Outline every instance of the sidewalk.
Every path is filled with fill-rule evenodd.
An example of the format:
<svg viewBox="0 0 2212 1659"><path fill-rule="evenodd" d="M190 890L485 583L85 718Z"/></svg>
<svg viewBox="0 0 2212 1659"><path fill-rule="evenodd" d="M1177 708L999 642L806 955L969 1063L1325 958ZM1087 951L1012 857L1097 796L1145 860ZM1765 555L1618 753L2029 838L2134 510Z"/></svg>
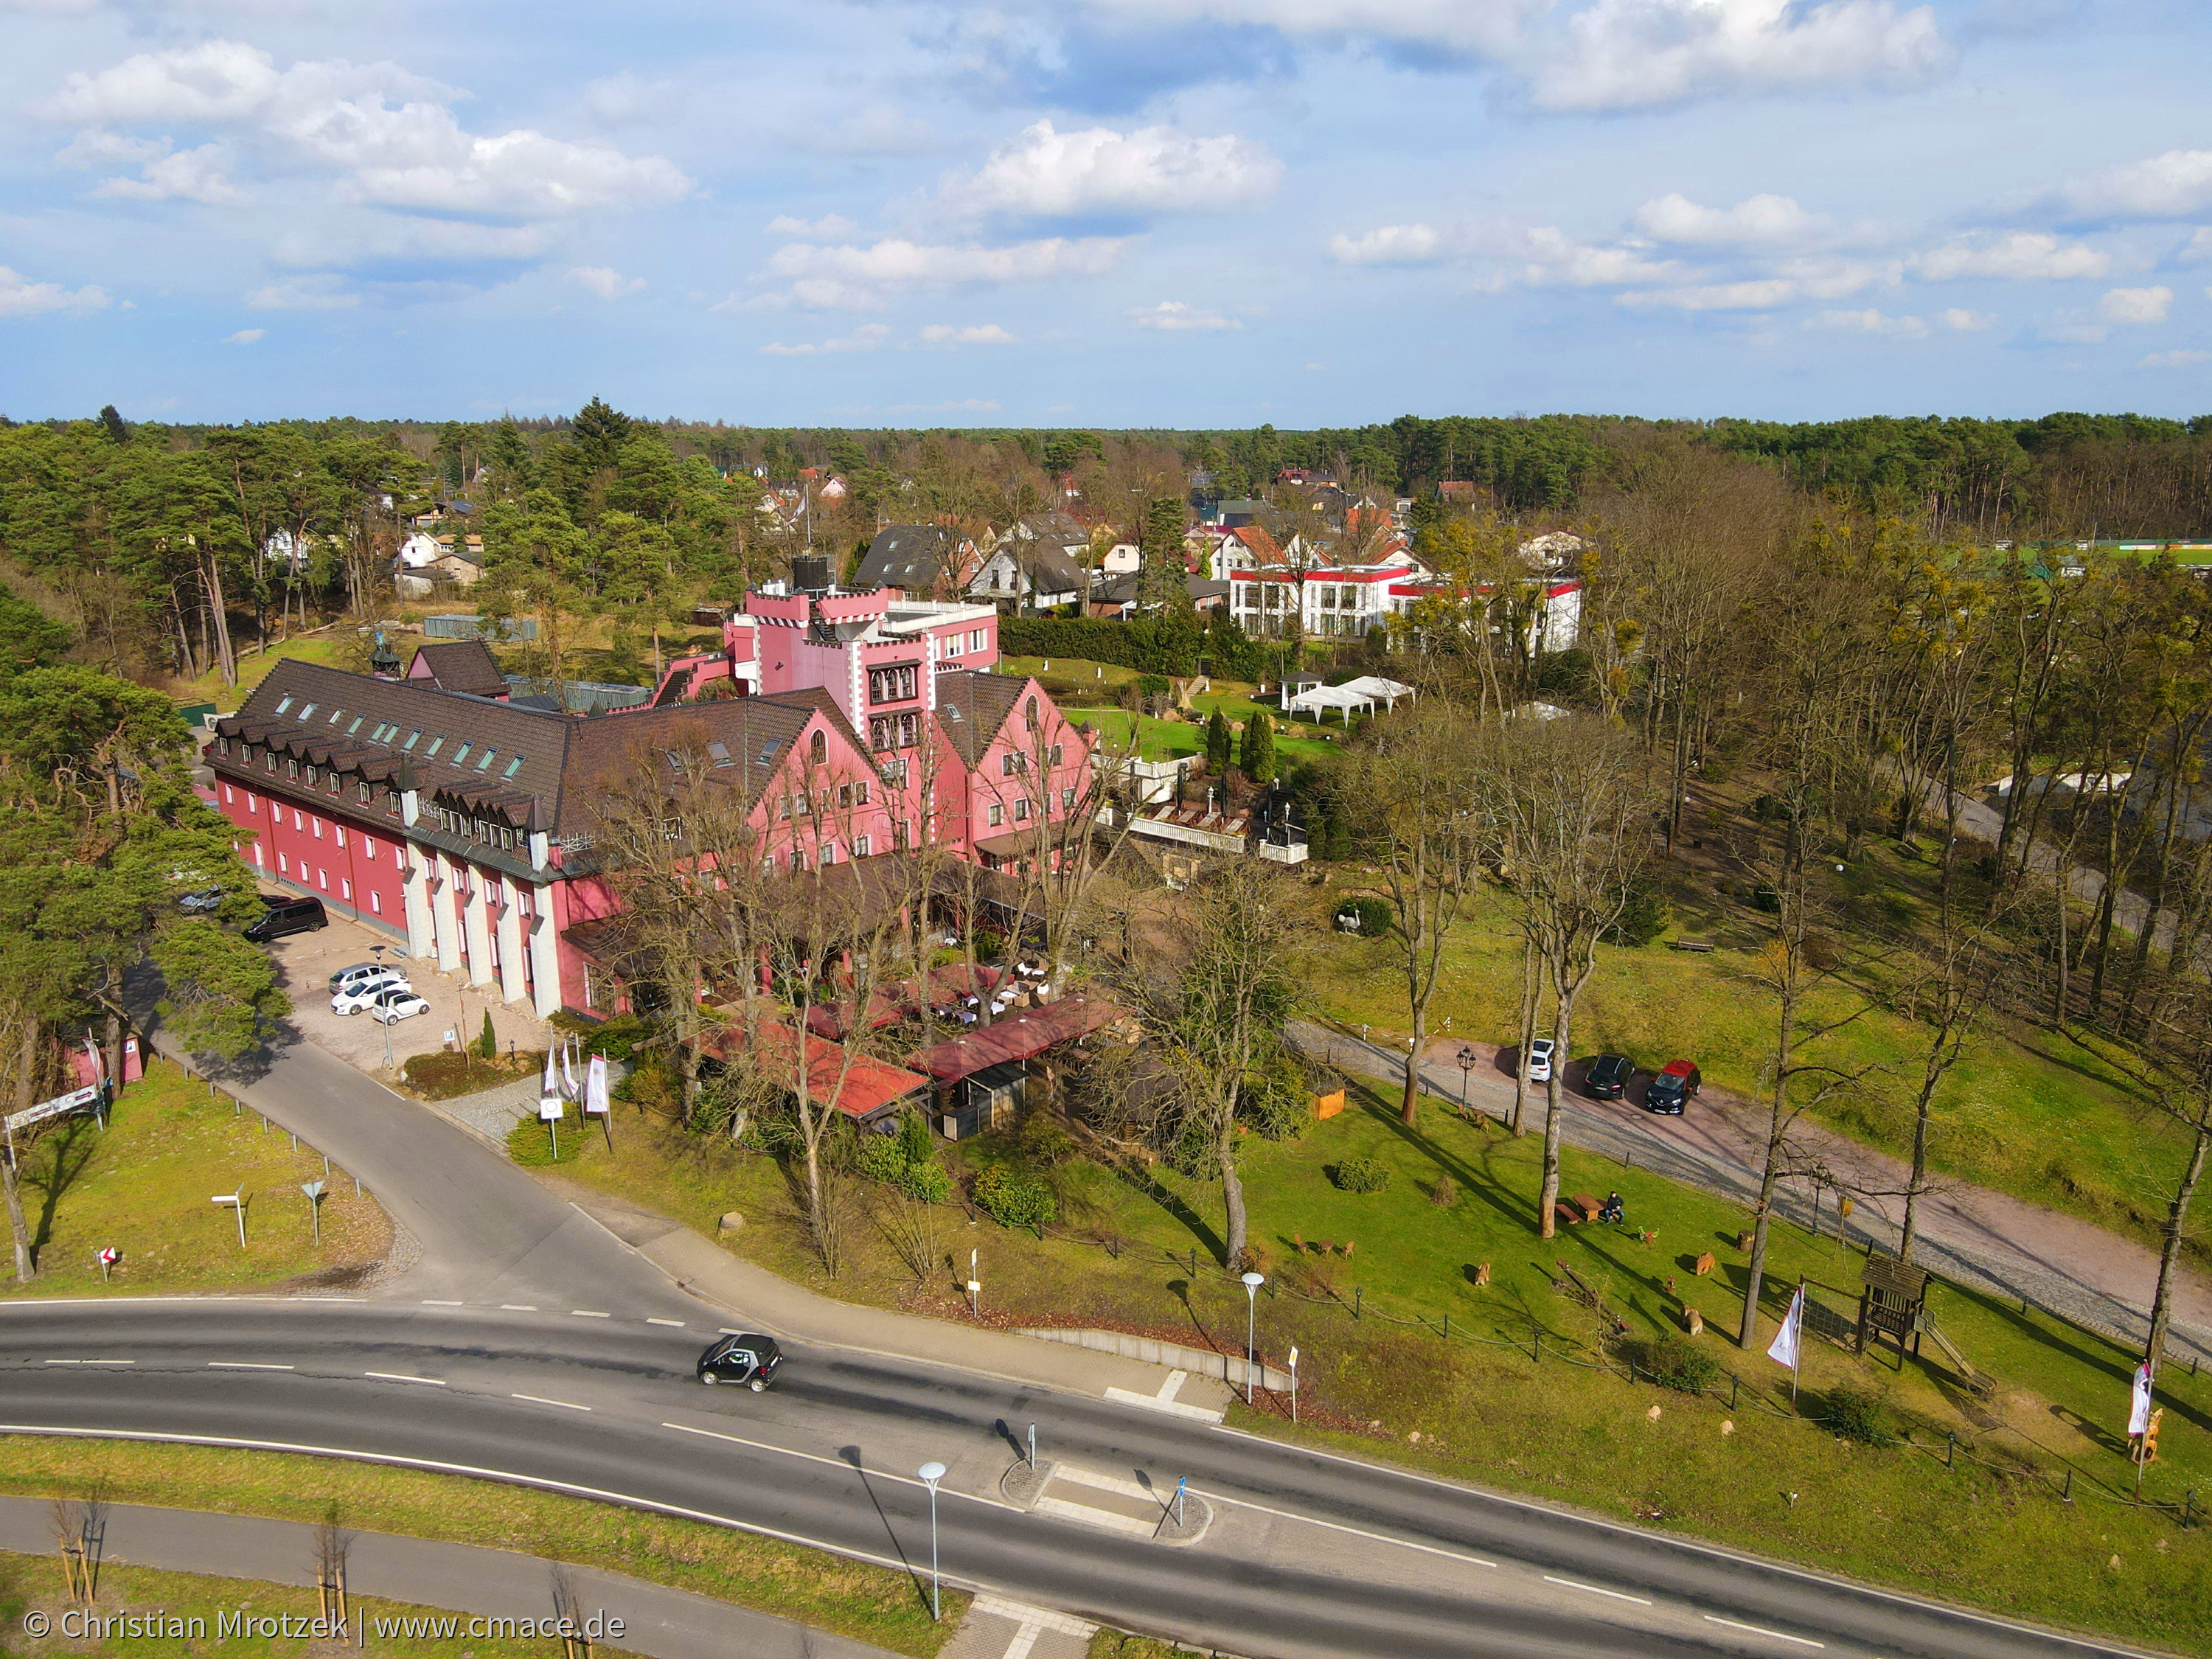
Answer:
<svg viewBox="0 0 2212 1659"><path fill-rule="evenodd" d="M488 1617L546 1620L555 1616L555 1573L565 1570L574 1607L586 1619L602 1613L623 1620L624 1634L606 1644L660 1659L722 1659L733 1653L757 1659L880 1659L888 1650L704 1596L587 1566L560 1565L512 1552L368 1532L354 1532L346 1554L345 1583L350 1594ZM319 1529L311 1523L118 1504L106 1510L105 1559L163 1570L300 1587L315 1583ZM0 1550L51 1556L55 1547L49 1498L0 1498ZM456 1653L467 1644L465 1633L451 1643Z"/></svg>
<svg viewBox="0 0 2212 1659"><path fill-rule="evenodd" d="M680 1289L727 1312L734 1322L783 1339L936 1364L1010 1380L1133 1404L1161 1401L1161 1409L1186 1416L1190 1407L1218 1411L1228 1404L1231 1389L1218 1378L1179 1374L1139 1360L1000 1329L872 1308L819 1295L729 1253L682 1223L540 1170L544 1183L672 1279Z"/></svg>
<svg viewBox="0 0 2212 1659"><path fill-rule="evenodd" d="M1922 1198L1916 1255L1945 1278L2035 1304L2127 1345L2144 1340L2158 1259L2150 1249L2077 1218L1971 1184L1948 1181ZM1682 1117L1655 1117L1628 1101L1595 1102L1569 1085L1564 1107L1565 1142L1748 1205L1755 1196L1765 1140L1763 1109L1709 1086ZM1424 1090L1439 1099L1457 1102L1466 1088L1469 1104L1503 1122L1510 1114L1515 1083L1495 1044L1433 1039L1419 1071ZM1801 1120L1795 1142L1816 1153L1849 1189L1902 1188L1907 1170L1902 1162ZM1305 1053L1401 1088L1405 1060L1391 1049L1302 1020L1292 1030ZM2212 1285L2185 1270L2179 1276L2167 1352L2212 1363ZM1858 1196L1845 1236L1893 1249L1898 1237L1901 1199ZM1776 1198L1777 1214L1809 1229L1820 1199L1803 1184L1785 1184ZM1530 1090L1530 1121L1540 1129L1544 1096L1540 1085ZM1462 1047L1473 1047L1480 1063L1464 1074L1455 1059ZM1835 1226L1832 1195L1820 1210L1824 1229Z"/></svg>

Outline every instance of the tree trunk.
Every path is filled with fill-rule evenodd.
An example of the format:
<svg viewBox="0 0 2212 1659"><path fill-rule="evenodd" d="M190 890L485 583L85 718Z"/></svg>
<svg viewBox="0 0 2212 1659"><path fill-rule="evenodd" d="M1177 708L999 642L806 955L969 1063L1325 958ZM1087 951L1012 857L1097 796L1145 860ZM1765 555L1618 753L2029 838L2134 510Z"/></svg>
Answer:
<svg viewBox="0 0 2212 1659"><path fill-rule="evenodd" d="M1524 936L1522 988L1519 1021L1515 1097L1509 1128L1517 1137L1525 1133L1524 1114L1530 1079L1530 1050L1534 1038L1540 1003L1540 962L1534 941Z"/></svg>
<svg viewBox="0 0 2212 1659"><path fill-rule="evenodd" d="M2194 1138L2191 1155L2169 1207L2168 1218L2163 1228L2160 1267L2142 1362L2156 1374L2171 1320L2173 1283L2194 1193L2202 1178L2212 1144L2212 1095L2201 1098L2194 1124Z"/></svg>
<svg viewBox="0 0 2212 1659"><path fill-rule="evenodd" d="M1225 1215L1225 1266L1232 1272L1237 1271L1247 1243L1248 1228L1244 1188L1237 1165L1234 1143L1235 1126L1231 1113L1216 1151L1223 1178Z"/></svg>
<svg viewBox="0 0 2212 1659"><path fill-rule="evenodd" d="M1560 988L1555 1011L1553 1063L1547 1086L1547 1115L1545 1127L1542 1175L1538 1206L1540 1237L1547 1240L1555 1236L1555 1211L1559 1186L1559 1152L1563 1124L1562 1076L1565 1057L1569 1052L1573 994Z"/></svg>
<svg viewBox="0 0 2212 1659"><path fill-rule="evenodd" d="M1899 1247L1899 1261L1910 1265L1917 1237L1917 1209L1926 1178L1928 1138L1936 1079L1927 1079L1917 1103L1911 1160Z"/></svg>
<svg viewBox="0 0 2212 1659"><path fill-rule="evenodd" d="M1412 1030L1411 1046L1406 1057L1401 1111L1401 1123L1409 1127L1417 1126L1420 1071L1426 1039L1425 1014L1426 995L1411 999Z"/></svg>
<svg viewBox="0 0 2212 1659"><path fill-rule="evenodd" d="M4 1197L13 1241L15 1273L19 1285L30 1285L35 1273L29 1233L20 1193L15 1145L11 1133L5 1139L4 1157L0 1157L0 1187L4 1187ZM36 1018L27 1018L24 1028L17 1095L17 1109L24 1109L34 1103L37 1051L41 1026Z"/></svg>

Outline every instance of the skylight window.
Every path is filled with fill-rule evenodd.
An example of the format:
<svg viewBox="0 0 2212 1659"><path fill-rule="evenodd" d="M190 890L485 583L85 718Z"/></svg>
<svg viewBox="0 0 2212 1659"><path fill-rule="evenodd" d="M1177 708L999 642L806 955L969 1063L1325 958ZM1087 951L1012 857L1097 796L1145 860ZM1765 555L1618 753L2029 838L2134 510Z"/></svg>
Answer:
<svg viewBox="0 0 2212 1659"><path fill-rule="evenodd" d="M764 764L772 761L780 747L780 740L771 739L763 745L759 757L760 763Z"/></svg>
<svg viewBox="0 0 2212 1659"><path fill-rule="evenodd" d="M276 714L283 714L289 708L295 700L293 696L288 694L278 702L272 712Z"/></svg>
<svg viewBox="0 0 2212 1659"><path fill-rule="evenodd" d="M301 708L298 719L303 722L311 718L315 712L317 705L311 702Z"/></svg>
<svg viewBox="0 0 2212 1659"><path fill-rule="evenodd" d="M411 751L423 733L419 728L411 732L402 746L403 750Z"/></svg>
<svg viewBox="0 0 2212 1659"><path fill-rule="evenodd" d="M473 741L465 741L459 745L454 754L452 763L458 767L466 762L473 747Z"/></svg>
<svg viewBox="0 0 2212 1659"><path fill-rule="evenodd" d="M333 709L328 719L328 723L335 726L344 716L345 711L341 708Z"/></svg>
<svg viewBox="0 0 2212 1659"><path fill-rule="evenodd" d="M484 771L496 757L497 753L496 749L486 749L477 761L475 769L481 773Z"/></svg>
<svg viewBox="0 0 2212 1659"><path fill-rule="evenodd" d="M356 717L347 730L347 735L350 737L356 733L366 719L366 715Z"/></svg>
<svg viewBox="0 0 2212 1659"><path fill-rule="evenodd" d="M734 760L726 744L718 740L709 742L707 745L707 751L714 765L717 768L726 768L734 764Z"/></svg>
<svg viewBox="0 0 2212 1659"><path fill-rule="evenodd" d="M446 740L445 736L441 734L433 739L424 751L424 758L432 758L436 757Z"/></svg>
<svg viewBox="0 0 2212 1659"><path fill-rule="evenodd" d="M525 757L518 754L510 758L501 775L507 778L514 778L522 765Z"/></svg>

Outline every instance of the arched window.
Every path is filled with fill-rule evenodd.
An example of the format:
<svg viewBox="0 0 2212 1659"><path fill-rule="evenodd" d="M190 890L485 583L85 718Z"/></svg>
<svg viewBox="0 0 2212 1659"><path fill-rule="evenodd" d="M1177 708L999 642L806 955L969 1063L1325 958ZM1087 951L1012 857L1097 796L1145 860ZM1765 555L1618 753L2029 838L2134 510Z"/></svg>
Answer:
<svg viewBox="0 0 2212 1659"><path fill-rule="evenodd" d="M1038 704L1036 697L1031 696L1025 701L1025 720L1027 729L1033 731L1036 729L1039 723L1038 717Z"/></svg>
<svg viewBox="0 0 2212 1659"><path fill-rule="evenodd" d="M817 728L811 735L810 748L810 759L812 765L820 766L826 763L826 734Z"/></svg>

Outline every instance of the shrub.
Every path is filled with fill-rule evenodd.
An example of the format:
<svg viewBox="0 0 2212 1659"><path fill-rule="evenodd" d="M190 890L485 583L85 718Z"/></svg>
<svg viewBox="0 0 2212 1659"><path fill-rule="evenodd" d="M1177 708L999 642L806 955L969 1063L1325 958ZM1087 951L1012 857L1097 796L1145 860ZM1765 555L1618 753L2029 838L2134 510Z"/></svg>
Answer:
<svg viewBox="0 0 2212 1659"><path fill-rule="evenodd" d="M488 1060L496 1058L498 1050L496 1036L490 1011L487 1008L484 1012L482 1028L475 1048L479 1057Z"/></svg>
<svg viewBox="0 0 2212 1659"><path fill-rule="evenodd" d="M1042 1109L1031 1109L1024 1112L1013 1134L1014 1144L1030 1162L1048 1169L1058 1166L1073 1156L1076 1149L1074 1139L1054 1115Z"/></svg>
<svg viewBox="0 0 2212 1659"><path fill-rule="evenodd" d="M1721 1373L1721 1363L1712 1353L1669 1333L1641 1346L1634 1361L1640 1369L1660 1384L1689 1393L1700 1393L1715 1384Z"/></svg>
<svg viewBox="0 0 2212 1659"><path fill-rule="evenodd" d="M1660 883L1641 876L1631 879L1621 915L1603 935L1607 944L1638 948L1647 945L1666 930L1672 918L1671 903Z"/></svg>
<svg viewBox="0 0 2212 1659"><path fill-rule="evenodd" d="M582 1035L586 1053L604 1054L611 1060L629 1061L638 1042L652 1034L652 1027L636 1015L622 1015L604 1022L594 1022L565 1012L556 1015L551 1022L555 1028Z"/></svg>
<svg viewBox="0 0 2212 1659"><path fill-rule="evenodd" d="M1364 937L1380 937L1388 933L1394 921L1392 908L1387 901L1372 896L1348 899L1337 911L1336 919L1340 926L1351 922L1347 930Z"/></svg>
<svg viewBox="0 0 2212 1659"><path fill-rule="evenodd" d="M1458 1195L1456 1188L1449 1176L1439 1176L1429 1190L1428 1195L1431 1204L1438 1207L1449 1208L1455 1205Z"/></svg>
<svg viewBox="0 0 2212 1659"><path fill-rule="evenodd" d="M1887 1444L1893 1437L1887 1401L1872 1390L1844 1383L1830 1390L1825 1399L1826 1424L1838 1437L1876 1446Z"/></svg>
<svg viewBox="0 0 2212 1659"><path fill-rule="evenodd" d="M1380 1160L1370 1155L1359 1154L1346 1159L1333 1167L1331 1177L1336 1186L1342 1190L1356 1194L1371 1194L1383 1191L1390 1182L1390 1171Z"/></svg>
<svg viewBox="0 0 2212 1659"><path fill-rule="evenodd" d="M927 1203L944 1203L951 1195L951 1182L944 1167L933 1158L921 1162L909 1162L896 1178L896 1184L908 1197Z"/></svg>
<svg viewBox="0 0 2212 1659"><path fill-rule="evenodd" d="M896 1139L871 1133L863 1139L854 1158L854 1170L866 1179L889 1183L898 1183L908 1171L909 1162L905 1152Z"/></svg>
<svg viewBox="0 0 2212 1659"><path fill-rule="evenodd" d="M909 1109L902 1115L897 1141L908 1164L919 1164L929 1161L934 1155L934 1146L927 1120L919 1110Z"/></svg>
<svg viewBox="0 0 2212 1659"><path fill-rule="evenodd" d="M975 1180L973 1189L975 1202L1001 1225L1011 1228L1041 1227L1056 1219L1056 1203L1051 1188L1037 1176L1004 1166L995 1166L982 1172Z"/></svg>

